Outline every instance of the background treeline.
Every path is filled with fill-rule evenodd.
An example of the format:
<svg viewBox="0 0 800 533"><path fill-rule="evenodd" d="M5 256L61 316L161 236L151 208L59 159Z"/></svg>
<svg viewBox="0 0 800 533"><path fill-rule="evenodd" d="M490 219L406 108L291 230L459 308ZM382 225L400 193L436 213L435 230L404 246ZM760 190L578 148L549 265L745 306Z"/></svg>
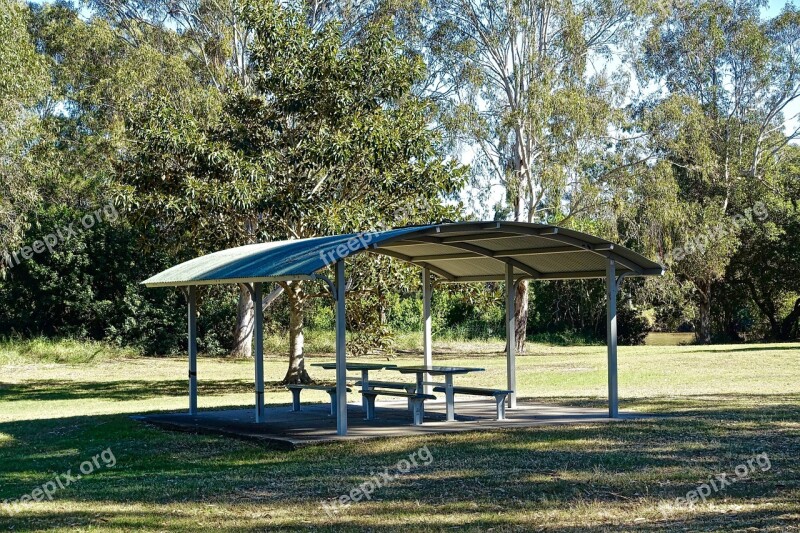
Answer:
<svg viewBox="0 0 800 533"><path fill-rule="evenodd" d="M669 273L661 279L625 281L620 308L622 342L640 343L647 331L694 331L700 342L800 338L800 149L795 146L800 75L800 13L790 5L768 20L759 1L644 1L462 0L448 1L378 0L363 3L212 0L116 0L28 5L16 0L0 0L0 248L11 254L105 206L114 205L121 215L62 241L52 251L0 266L0 335L98 338L154 353L178 352L185 342L184 299L178 290L145 290L138 283L151 274L199 254L248 243L440 221L488 217L558 224L609 238L666 264ZM353 263L348 305L351 348L357 353L391 350L393 334L420 328L419 273L390 259L361 257ZM517 317L527 335L554 342L593 342L604 339L604 293L601 281L530 283L519 288ZM434 329L439 337L484 338L504 335L502 284L436 288ZM322 287L301 282L280 284L264 303L270 331L290 333L289 379L303 379L303 330L331 328L332 312ZM245 289L214 288L201 291L201 348L208 353L249 355L254 303Z"/></svg>

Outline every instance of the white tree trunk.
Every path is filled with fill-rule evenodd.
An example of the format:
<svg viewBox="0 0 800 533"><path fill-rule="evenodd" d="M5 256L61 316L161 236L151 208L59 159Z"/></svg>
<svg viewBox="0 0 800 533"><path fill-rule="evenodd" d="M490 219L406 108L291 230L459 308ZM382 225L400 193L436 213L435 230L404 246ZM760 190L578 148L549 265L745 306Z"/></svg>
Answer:
<svg viewBox="0 0 800 533"><path fill-rule="evenodd" d="M525 352L528 312L529 290L528 281L526 280L517 284L515 299L515 345L516 353L521 354ZM522 221L525 219L524 212L524 185L520 183L517 190L514 209L515 221ZM520 168L516 170L520 176L525 172L525 168L520 161ZM529 213L527 218L530 219L531 214Z"/></svg>
<svg viewBox="0 0 800 533"><path fill-rule="evenodd" d="M237 308L237 319L233 334L233 347L230 354L233 357L251 358L253 354L253 350L252 341L254 329L254 311L252 297L246 286L239 284L239 300Z"/></svg>
<svg viewBox="0 0 800 533"><path fill-rule="evenodd" d="M288 286L287 295L289 299L290 307L289 342L289 366L286 374L282 383L311 383L312 381L305 368L304 351L304 313L305 295L302 290L300 282L293 282Z"/></svg>
<svg viewBox="0 0 800 533"><path fill-rule="evenodd" d="M517 284L515 300L515 344L516 353L520 354L525 352L527 328L529 292L528 281L526 280Z"/></svg>

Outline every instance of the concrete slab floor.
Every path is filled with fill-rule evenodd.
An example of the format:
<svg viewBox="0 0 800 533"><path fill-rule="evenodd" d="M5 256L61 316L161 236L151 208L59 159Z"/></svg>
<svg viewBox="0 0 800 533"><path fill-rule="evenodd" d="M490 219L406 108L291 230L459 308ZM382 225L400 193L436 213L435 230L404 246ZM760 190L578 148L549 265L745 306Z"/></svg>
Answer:
<svg viewBox="0 0 800 533"><path fill-rule="evenodd" d="M495 421L496 411L494 400L456 401L456 422L446 422L444 401L426 402L424 424L420 426L412 426L412 415L404 401L376 402L376 420L366 421L360 404L348 404L348 435L343 437L336 435L336 418L330 415L330 406L326 404L303 404L301 412L292 412L290 406L267 406L265 423L255 424L254 409L205 411L193 416L186 413L163 413L133 416L132 418L164 429L195 433L214 434L255 441L281 449L295 449L302 446L344 441L469 431L532 427L546 425L604 422L640 418L644 415L620 414L619 419L610 419L605 409L560 406L530 403L518 403L517 409L506 409L506 420Z"/></svg>

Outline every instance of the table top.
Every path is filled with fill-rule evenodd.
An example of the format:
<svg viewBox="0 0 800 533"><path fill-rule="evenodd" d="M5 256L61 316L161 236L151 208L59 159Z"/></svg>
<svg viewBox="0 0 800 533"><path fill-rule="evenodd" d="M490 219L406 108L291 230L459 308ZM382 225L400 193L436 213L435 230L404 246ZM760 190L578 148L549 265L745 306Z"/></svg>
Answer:
<svg viewBox="0 0 800 533"><path fill-rule="evenodd" d="M369 363L347 362L345 366L346 370L368 370L393 369L398 365L387 363ZM311 365L324 368L322 369L332 370L336 369L336 362L329 362L327 363L315 363Z"/></svg>
<svg viewBox="0 0 800 533"><path fill-rule="evenodd" d="M466 367L438 366L432 366L428 367L424 366L406 366L402 367L396 367L391 369L403 373L426 373L434 375L457 374L463 374L471 372L484 371L484 368Z"/></svg>

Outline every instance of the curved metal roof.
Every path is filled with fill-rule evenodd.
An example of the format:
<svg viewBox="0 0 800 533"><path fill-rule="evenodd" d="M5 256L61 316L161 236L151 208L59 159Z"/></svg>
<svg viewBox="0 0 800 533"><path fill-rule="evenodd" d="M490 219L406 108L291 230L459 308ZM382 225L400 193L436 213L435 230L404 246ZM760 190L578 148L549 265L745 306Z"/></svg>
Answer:
<svg viewBox="0 0 800 533"><path fill-rule="evenodd" d="M382 254L428 268L443 281L455 282L504 281L507 264L513 266L515 277L534 279L576 279L605 277L608 258L616 260L616 272L639 276L661 275L664 267L631 250L595 236L555 226L517 222L464 222L407 227L383 231L254 244L220 251L179 264L144 281L147 287L201 285L301 279L315 279L317 272L340 259L366 251Z"/></svg>

